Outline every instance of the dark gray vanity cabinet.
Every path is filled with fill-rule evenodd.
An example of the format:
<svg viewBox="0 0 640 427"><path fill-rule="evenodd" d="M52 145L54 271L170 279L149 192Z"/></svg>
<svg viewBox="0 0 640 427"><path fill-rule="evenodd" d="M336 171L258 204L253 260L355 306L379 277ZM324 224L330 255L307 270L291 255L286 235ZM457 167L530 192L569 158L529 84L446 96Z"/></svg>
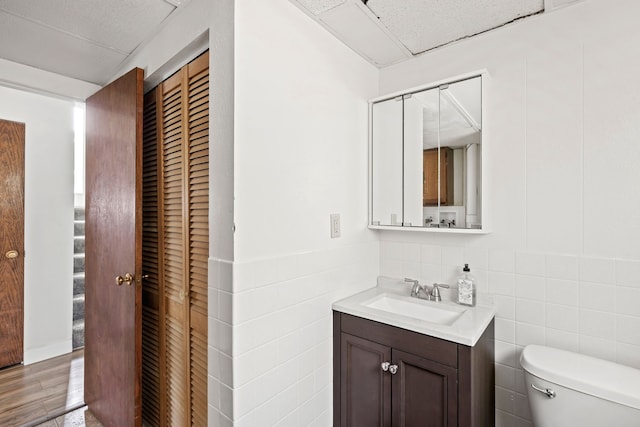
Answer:
<svg viewBox="0 0 640 427"><path fill-rule="evenodd" d="M493 320L475 346L471 347L440 339L339 312L334 312L334 426L349 427L369 426L373 427L494 426L494 328Z"/></svg>

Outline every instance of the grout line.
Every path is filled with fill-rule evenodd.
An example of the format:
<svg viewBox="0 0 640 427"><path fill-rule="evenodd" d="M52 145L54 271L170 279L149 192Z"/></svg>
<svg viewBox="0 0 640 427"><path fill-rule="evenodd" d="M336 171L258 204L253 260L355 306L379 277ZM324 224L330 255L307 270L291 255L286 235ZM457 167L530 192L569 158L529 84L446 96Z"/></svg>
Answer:
<svg viewBox="0 0 640 427"><path fill-rule="evenodd" d="M528 59L525 55L525 65L524 76L525 80L524 89L525 93L524 110L525 115L524 120L524 169L523 167L524 175L524 191L523 191L525 203L524 210L524 245L525 249L529 249L528 242L528 207L529 203L527 191L528 189L528 172L527 168L528 128L528 83L529 85L528 76Z"/></svg>
<svg viewBox="0 0 640 427"><path fill-rule="evenodd" d="M582 106L581 117L582 121L581 126L580 163L581 173L580 203L581 213L580 253L582 257L585 252L585 172L585 131L584 127L585 123L585 55L584 44L582 44L582 65L581 69L582 97Z"/></svg>

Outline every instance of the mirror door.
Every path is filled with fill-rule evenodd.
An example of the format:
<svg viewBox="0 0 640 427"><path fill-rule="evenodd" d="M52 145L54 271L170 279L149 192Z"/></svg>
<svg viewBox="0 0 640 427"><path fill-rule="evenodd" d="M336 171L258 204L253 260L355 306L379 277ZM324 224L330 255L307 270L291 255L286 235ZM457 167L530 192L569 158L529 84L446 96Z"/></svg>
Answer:
<svg viewBox="0 0 640 427"><path fill-rule="evenodd" d="M372 125L371 168L374 172L372 178L372 224L378 225L397 226L403 225L403 193L397 190L403 188L403 141L402 137L403 115L403 107L402 96L374 104L371 111Z"/></svg>

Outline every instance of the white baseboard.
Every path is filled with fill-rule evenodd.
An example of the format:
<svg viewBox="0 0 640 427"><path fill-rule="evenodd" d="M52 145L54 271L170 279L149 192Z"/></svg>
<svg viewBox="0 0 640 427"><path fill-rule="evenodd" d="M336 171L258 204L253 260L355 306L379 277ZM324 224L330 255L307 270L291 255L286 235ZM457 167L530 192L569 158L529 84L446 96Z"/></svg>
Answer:
<svg viewBox="0 0 640 427"><path fill-rule="evenodd" d="M25 349L24 356L24 365L28 365L51 358L72 352L72 340L66 340L64 341L60 341L50 345L33 349Z"/></svg>

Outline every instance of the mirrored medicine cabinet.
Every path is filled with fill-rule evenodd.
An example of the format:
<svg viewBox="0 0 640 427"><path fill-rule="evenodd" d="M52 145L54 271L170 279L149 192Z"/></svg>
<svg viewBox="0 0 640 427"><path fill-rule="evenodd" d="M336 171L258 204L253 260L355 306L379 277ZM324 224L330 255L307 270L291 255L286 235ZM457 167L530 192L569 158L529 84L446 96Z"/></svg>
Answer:
<svg viewBox="0 0 640 427"><path fill-rule="evenodd" d="M487 233L487 218L484 200L483 175L485 168L486 141L484 137L483 86L486 82L486 73L480 72L373 100L369 104L370 137L369 152L370 189L369 228L475 233Z"/></svg>

